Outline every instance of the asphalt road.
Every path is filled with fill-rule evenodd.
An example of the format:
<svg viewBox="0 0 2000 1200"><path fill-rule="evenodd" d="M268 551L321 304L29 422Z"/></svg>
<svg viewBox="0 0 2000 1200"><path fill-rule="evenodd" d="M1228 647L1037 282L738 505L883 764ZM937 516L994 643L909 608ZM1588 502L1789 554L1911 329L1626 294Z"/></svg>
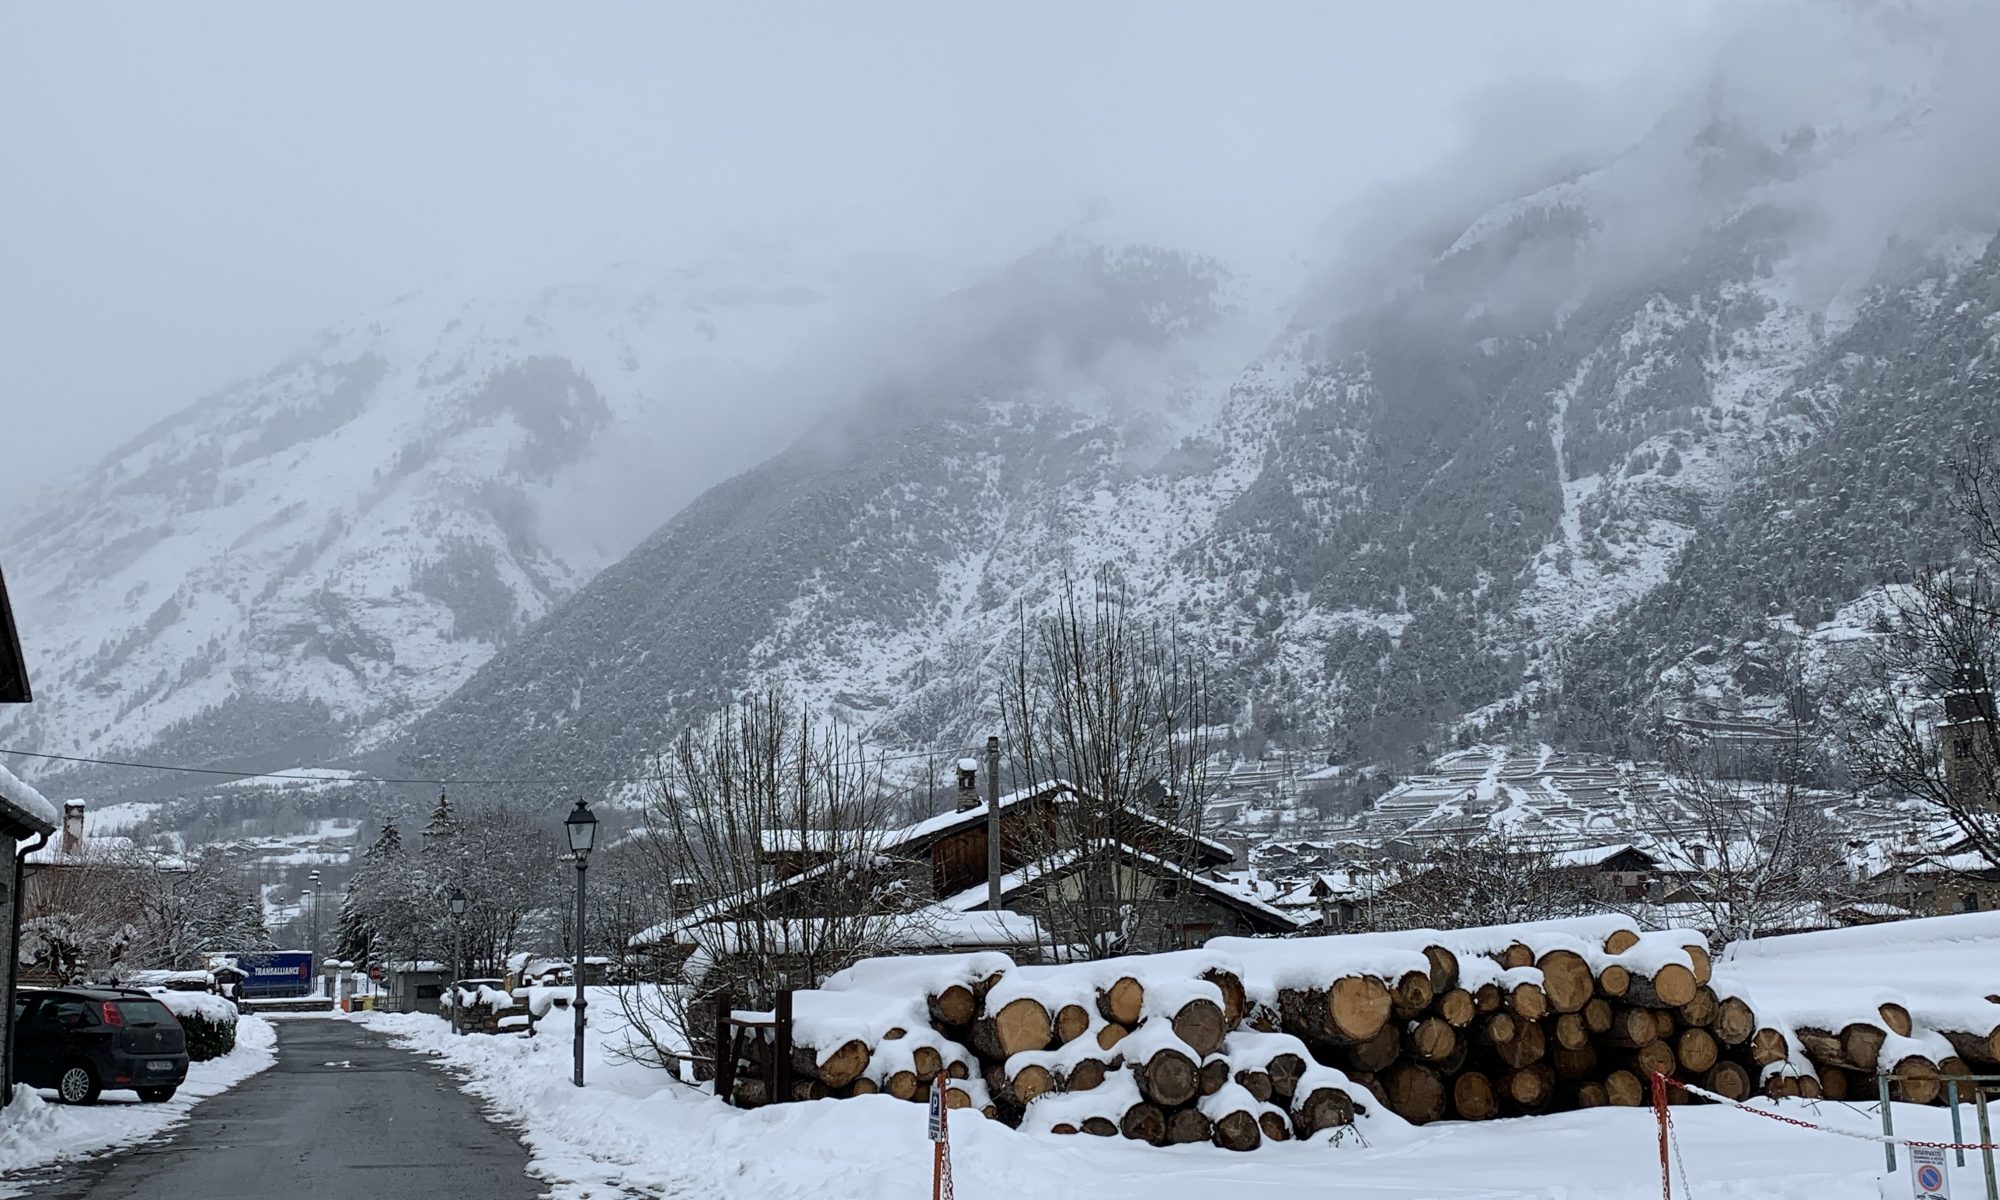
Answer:
<svg viewBox="0 0 2000 1200"><path fill-rule="evenodd" d="M441 1070L346 1021L305 1019L276 1021L279 1039L277 1064L233 1089L195 1105L191 1119L159 1141L74 1166L30 1186L32 1195L57 1200L279 1200L320 1196L399 1200L475 1197L479 1200L534 1200L543 1188L526 1174L527 1154L506 1129L483 1118L478 1107Z"/></svg>

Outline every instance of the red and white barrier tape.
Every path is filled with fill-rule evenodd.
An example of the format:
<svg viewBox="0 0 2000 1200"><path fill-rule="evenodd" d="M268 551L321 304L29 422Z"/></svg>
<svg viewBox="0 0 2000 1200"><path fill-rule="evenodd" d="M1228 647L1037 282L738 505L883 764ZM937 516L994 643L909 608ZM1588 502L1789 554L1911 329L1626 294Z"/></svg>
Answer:
<svg viewBox="0 0 2000 1200"><path fill-rule="evenodd" d="M1768 1119L1803 1128L1878 1144L1889 1144L1911 1147L1957 1150L2000 1150L2000 1143L1959 1143L1917 1140L1825 1126L1745 1104L1692 1084L1668 1078L1667 1086Z"/></svg>

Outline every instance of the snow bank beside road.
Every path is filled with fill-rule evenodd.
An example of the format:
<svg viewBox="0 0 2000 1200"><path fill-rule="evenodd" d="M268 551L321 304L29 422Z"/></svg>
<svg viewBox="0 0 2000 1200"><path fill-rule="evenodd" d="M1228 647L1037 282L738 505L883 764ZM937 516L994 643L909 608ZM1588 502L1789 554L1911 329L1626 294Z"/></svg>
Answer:
<svg viewBox="0 0 2000 1200"><path fill-rule="evenodd" d="M15 1178L16 1173L92 1157L112 1149L135 1145L152 1139L185 1121L199 1102L234 1087L275 1063L276 1031L263 1019L248 1015L238 1019L236 1048L222 1057L191 1065L188 1078L170 1102L142 1105L131 1092L109 1091L96 1106L75 1107L58 1104L30 1088L18 1088L14 1102L0 1113L0 1176L0 1198L33 1194L35 1181Z"/></svg>

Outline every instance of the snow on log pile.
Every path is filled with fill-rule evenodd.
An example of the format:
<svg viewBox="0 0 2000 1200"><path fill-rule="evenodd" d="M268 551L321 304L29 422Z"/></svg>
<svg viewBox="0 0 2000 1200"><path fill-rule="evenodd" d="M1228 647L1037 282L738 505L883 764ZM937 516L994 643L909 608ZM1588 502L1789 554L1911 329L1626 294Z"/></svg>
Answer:
<svg viewBox="0 0 2000 1200"><path fill-rule="evenodd" d="M1200 950L1055 965L1019 966L999 953L869 959L794 997L793 1099L879 1094L925 1102L942 1078L946 1104L1039 1132L1127 1137L1159 1145L1206 1142L1238 1151L1293 1138L1339 1138L1350 1125L1494 1118L1649 1102L1649 1077L1665 1073L1725 1096L1846 1094L1879 1067L1895 1072L1909 1101L1937 1100L1939 1074L2000 1066L2000 1001L1984 994L2000 985L2000 914L1752 942L1713 963L1703 936L1693 931L1644 932L1611 915L1508 926L1288 939L1219 938ZM753 1069L740 1075L736 1102L750 1106L771 1100ZM1875 970L1893 953L1911 957L1910 969ZM752 1068L769 1048L751 1044Z"/></svg>
<svg viewBox="0 0 2000 1200"><path fill-rule="evenodd" d="M1894 1077L1894 1098L1915 1103L1942 1103L1945 1076L2000 1073L2000 911L1921 919L1739 942L1726 949L1720 963L1738 997L1760 1017L1765 1089L1777 1095L1823 1096L1834 1099L1875 1095L1878 1072Z"/></svg>

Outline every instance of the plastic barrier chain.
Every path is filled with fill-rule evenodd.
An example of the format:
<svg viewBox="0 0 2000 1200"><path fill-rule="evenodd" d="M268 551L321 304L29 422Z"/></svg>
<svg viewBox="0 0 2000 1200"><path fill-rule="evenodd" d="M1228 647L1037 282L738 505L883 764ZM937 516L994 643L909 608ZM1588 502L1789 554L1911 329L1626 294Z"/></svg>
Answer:
<svg viewBox="0 0 2000 1200"><path fill-rule="evenodd" d="M2000 1143L1960 1143L1918 1140L1829 1127L1747 1105L1717 1094L1695 1085L1664 1077L1655 1077L1663 1079L1665 1085L1711 1101L1731 1106L1748 1113L1794 1126L1878 1144L1889 1144L1911 1147L1952 1150L2000 1150Z"/></svg>

